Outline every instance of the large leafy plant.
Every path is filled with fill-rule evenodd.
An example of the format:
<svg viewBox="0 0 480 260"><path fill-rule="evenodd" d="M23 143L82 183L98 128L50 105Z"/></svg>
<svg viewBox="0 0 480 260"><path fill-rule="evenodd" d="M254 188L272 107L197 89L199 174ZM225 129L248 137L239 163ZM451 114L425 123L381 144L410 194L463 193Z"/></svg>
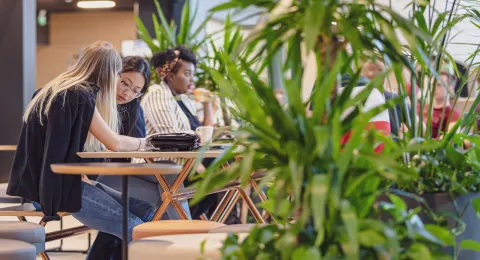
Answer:
<svg viewBox="0 0 480 260"><path fill-rule="evenodd" d="M438 13L434 8L435 2L426 1L422 4L411 3L412 13L412 18L420 30L433 36L433 41L418 41L418 54L411 56L411 61L416 70L408 81L399 81L398 91L401 96L408 98L411 102L408 126L409 132L400 143L416 142L420 140L424 142L432 139L432 113L423 113L424 109L432 112L433 102L438 82L447 86L448 82L443 82L439 75L445 63L449 63L460 84L457 93L451 93L454 98L446 101L454 108L460 99L460 94L467 86L471 72L475 65L474 61L479 51L478 47L466 61L466 74L460 74L453 57L447 52L447 47L453 37L452 29L464 21L469 21L478 26L478 13L475 9L458 14L459 7L461 7L460 1L455 1L442 12ZM413 159L412 166L417 167L421 177L418 182L400 185L401 188L418 194L429 193L440 193L461 194L478 191L480 187L480 179L476 178L476 170L474 166L478 164L478 160L472 156L477 148L470 150L464 148L465 139L471 144L468 134L476 120L475 110L480 102L478 97L474 98L470 95L475 91L471 91L466 102L473 102L472 107L467 112L464 108L458 111L462 116L453 129L449 132L442 133L443 138L435 149L427 151L414 151L408 155ZM423 94L419 98L416 91L411 91L410 96L406 94L406 84L411 84L413 90L417 85ZM450 120L452 114L446 113L444 108L439 125ZM435 57L431 62L419 62L418 55L428 58ZM426 124L415 124L416 119ZM459 136L454 132L463 132ZM477 146L475 141L472 146Z"/></svg>
<svg viewBox="0 0 480 260"><path fill-rule="evenodd" d="M182 10L181 21L180 25L176 25L174 21L168 22L159 4L158 0L153 0L156 6L157 12L152 14L152 19L154 27L154 35L150 35L142 20L137 15L135 18L138 29L139 38L147 44L153 54L172 48L183 45L191 49L202 62L204 55L202 51L205 44L210 39L212 35L203 34L205 26L212 16L209 16L201 22L197 28L193 28L192 25L197 16L198 2L193 14L191 13L191 9L189 1L186 1ZM158 83L158 79L156 73L152 73L153 81Z"/></svg>
<svg viewBox="0 0 480 260"><path fill-rule="evenodd" d="M227 239L223 253L226 259L400 259L440 258L435 249L452 242L451 233L435 225L424 228L421 224L413 225L415 212L410 212L396 199L389 207L395 211L396 221L384 222L376 218L372 209L377 196L389 187L382 185L387 181L410 182L418 177L417 171L403 162L403 154L412 151L433 149L414 143L400 146L374 130L366 130L370 120L385 109L394 106L398 98L367 111L362 107L372 91L381 91L386 73L372 81L356 95L352 95L360 74L357 70L360 59L374 59L380 55L392 61L392 70L396 72L407 66L413 73L415 69L403 51L406 47L399 44L394 32L399 31L409 42L409 46L425 67L428 62L418 49L418 43L431 40L431 36L387 7L368 1L357 3L330 0L320 1L279 1L259 0L247 1L233 0L214 9L214 11L235 8L260 7L270 14L266 23L255 31L243 45L260 50L257 55L269 63L279 48L287 48L287 57L283 65L291 74L283 79L289 104L284 110L274 96L272 83L263 82L245 59L235 60L226 52L219 57L226 71L221 72L214 68L207 69L223 95L231 101L236 109L232 111L244 123L238 134L237 144L244 146L243 150L230 149L200 176L203 180L196 184L197 199L232 180L239 179L246 185L252 172L261 169L268 171L265 182L269 182L270 199L263 205L282 226L270 226L252 231L247 239L240 243L233 237ZM311 100L314 105L311 114L306 112L308 107L301 99L303 72L302 49L315 54L317 63L317 79ZM341 92L337 92L339 74L352 74L352 80ZM373 151L383 142L384 148L381 157ZM343 136L350 133L350 140L341 146ZM442 235L439 240L432 234ZM227 168L223 166L233 160ZM240 156L243 160L235 161Z"/></svg>

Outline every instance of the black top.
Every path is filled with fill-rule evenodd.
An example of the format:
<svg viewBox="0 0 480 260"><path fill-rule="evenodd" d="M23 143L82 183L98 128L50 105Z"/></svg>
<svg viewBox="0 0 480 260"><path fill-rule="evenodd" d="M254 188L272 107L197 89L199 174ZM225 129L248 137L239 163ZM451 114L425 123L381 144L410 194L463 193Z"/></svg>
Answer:
<svg viewBox="0 0 480 260"><path fill-rule="evenodd" d="M177 102L181 108L184 113L187 117L190 123L192 132L193 131L196 131L197 128L201 126L202 126L202 124L195 115L193 115L183 102L184 101L179 100Z"/></svg>
<svg viewBox="0 0 480 260"><path fill-rule="evenodd" d="M120 115L121 123L120 134L132 137L141 138L145 138L147 134L146 133L146 125L143 110L138 99L136 99L126 104L118 105L118 111ZM110 159L110 161L115 162L129 162L132 160L125 158L117 158L115 159Z"/></svg>
<svg viewBox="0 0 480 260"><path fill-rule="evenodd" d="M13 163L7 191L8 195L21 197L40 203L44 214L47 218L55 216L57 212L78 212L81 208L81 201L82 185L81 176L54 174L49 165L56 163L76 163L82 160L76 153L83 150L95 108L95 101L98 88L93 86L88 90L78 87L73 87L68 90L58 94L53 102L47 117L44 117L43 126L40 122L38 113L33 112L27 122L23 123L21 133Z"/></svg>
<svg viewBox="0 0 480 260"><path fill-rule="evenodd" d="M118 111L120 115L121 121L121 125L120 134L129 136L133 137L142 138L146 137L146 125L144 117L144 112L142 108L138 99L136 99L126 104L118 105Z"/></svg>

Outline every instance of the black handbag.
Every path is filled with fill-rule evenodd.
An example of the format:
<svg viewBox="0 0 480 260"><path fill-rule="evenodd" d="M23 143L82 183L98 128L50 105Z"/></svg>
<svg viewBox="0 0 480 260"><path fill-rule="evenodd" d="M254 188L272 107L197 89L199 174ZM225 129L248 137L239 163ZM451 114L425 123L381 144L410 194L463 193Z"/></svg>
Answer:
<svg viewBox="0 0 480 260"><path fill-rule="evenodd" d="M168 134L154 134L148 137L146 141L146 150L153 151L189 151L197 149L200 147L200 139L197 135L193 134L185 133L170 133Z"/></svg>

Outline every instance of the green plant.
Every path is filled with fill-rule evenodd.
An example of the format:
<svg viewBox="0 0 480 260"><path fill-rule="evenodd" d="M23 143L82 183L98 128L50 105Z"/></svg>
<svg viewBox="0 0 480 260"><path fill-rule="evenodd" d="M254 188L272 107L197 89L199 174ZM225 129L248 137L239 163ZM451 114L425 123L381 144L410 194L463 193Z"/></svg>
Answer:
<svg viewBox="0 0 480 260"><path fill-rule="evenodd" d="M249 1L233 0L213 10L259 6L272 14L264 25L246 39L245 46L260 49L256 55L271 63L276 50L284 47L288 50L284 66L292 76L283 78L289 105L284 110L274 97L272 83L263 82L245 59L235 60L227 53L222 53L221 59L225 72L212 68L207 69L223 95L234 103L235 109L231 112L244 123L236 141L245 148L240 151L231 148L200 176L202 180L196 184L197 200L211 190L222 186L229 181L240 178L244 186L252 171L263 169L267 171L266 182L271 182L269 200L263 205L282 226L270 226L252 231L243 243L231 236L225 243L223 251L225 259L438 259L436 250L443 245L451 245L453 236L451 232L435 225L429 226L426 230L420 225L410 225L415 212L410 212L397 200L389 207L395 211L395 221L385 222L378 220L373 210L377 196L388 190L387 182L413 182L419 177L416 169L405 164L401 155L407 152L422 150L431 151L434 147L413 143L399 145L380 133L368 129L369 122L375 115L399 102L395 99L365 112L363 106L372 91L381 91L386 73L376 78L355 96L351 96L359 76L358 67L360 59L376 59L379 55L392 61L392 71L398 73L404 66L414 72L415 68L403 51L407 47L399 45L395 31L400 31L409 42L409 46L425 67L428 61L418 48L419 42L431 41L431 36L387 7L368 1L360 3L330 0L322 1L293 1L285 5L284 1L253 0ZM318 76L311 100L314 104L312 114L308 115L301 95L304 66L301 60L302 47L316 55ZM337 93L338 75L350 73L353 79L341 92ZM385 146L381 157L374 151L380 143ZM237 157L243 157L240 161L231 163L226 169L221 166ZM342 145L342 137L351 132L350 140ZM297 222L290 224L292 217Z"/></svg>
<svg viewBox="0 0 480 260"><path fill-rule="evenodd" d="M409 132L400 142L404 144L413 141L429 142L433 144L438 141L432 142L432 113L427 113L425 118L423 108L432 112L437 83L448 84L441 80L439 75L443 64L448 63L452 64L453 69L460 82L460 87L454 97L453 101L446 100L446 105L451 102L454 108L459 99L459 94L467 85L471 70L475 64L474 60L480 50L478 48L466 61L466 74L460 75L454 59L446 49L452 38L452 29L464 21L469 21L476 25L479 17L477 10L470 10L457 15L460 5L460 1L454 1L452 5L440 13L436 13L434 8L435 2L427 1L421 4L414 2L410 5L413 12L412 17L419 29L433 37L433 41L418 40L418 47L421 51L411 57L411 61L416 70L408 81L413 86L419 86L423 93L419 98L415 90L411 92L409 97L406 93L407 82L401 80L398 88L400 95L410 99L412 103L408 122L415 122L417 113L419 122L425 122L425 125L408 123ZM451 131L445 131L443 139L435 149L424 151L413 151L409 155L412 160L411 165L416 168L420 175L419 181L411 183L401 184L400 188L417 194L432 193L464 194L472 192L478 192L480 187L480 179L475 177L477 170L475 166L479 162L477 158L472 157L477 148L476 138L468 135L476 119L475 109L480 103L480 97L475 97L471 110L467 111L463 110L459 111L463 116ZM444 107L439 125L449 122L452 114L445 113ZM465 140L473 141L475 147L471 149L463 149ZM424 61L433 57L432 62L420 62L418 56L423 56ZM472 100L471 91L467 100ZM464 134L454 134L460 131Z"/></svg>
<svg viewBox="0 0 480 260"><path fill-rule="evenodd" d="M212 15L207 16L196 29L192 25L197 16L198 5L194 8L195 12L192 15L189 1L186 1L182 10L181 23L179 27L173 21L169 24L157 0L154 0L157 10L157 14L152 14L152 18L156 35L150 35L141 19L137 15L136 20L139 36L149 47L153 54L176 46L183 45L191 49L197 57L199 62L195 75L196 79L196 85L214 92L219 92L218 87L204 68L210 66L218 67L222 65L219 62L219 51L228 52L232 58L236 55L240 55L239 46L243 39L241 34L240 27L231 21L229 15L225 23L224 30L207 34L205 33L205 27L210 20ZM229 126L231 121L227 101L221 97L220 104L225 125ZM223 33L223 46L217 46L213 40L219 33ZM159 82L158 76L152 67L152 82ZM219 67L220 72L225 70Z"/></svg>
<svg viewBox="0 0 480 260"><path fill-rule="evenodd" d="M182 45L186 46L192 50L202 62L203 56L201 52L206 42L210 39L212 35L204 35L204 37L199 37L210 19L211 15L201 22L197 28L192 28L193 21L197 18L198 2L192 15L189 1L186 1L183 8L179 26L173 21L169 23L166 18L159 4L158 0L154 0L158 14L152 14L152 18L155 32L153 36L149 33L140 17L136 16L135 18L138 29L139 38L145 42L153 53L157 53L162 51ZM157 74L153 71L152 75L153 79L153 82L158 82Z"/></svg>

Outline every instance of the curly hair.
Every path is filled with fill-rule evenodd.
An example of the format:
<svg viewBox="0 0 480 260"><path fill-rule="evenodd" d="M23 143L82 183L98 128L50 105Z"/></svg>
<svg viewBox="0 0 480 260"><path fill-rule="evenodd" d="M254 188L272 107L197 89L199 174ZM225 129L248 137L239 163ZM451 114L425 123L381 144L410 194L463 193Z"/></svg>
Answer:
<svg viewBox="0 0 480 260"><path fill-rule="evenodd" d="M160 68L165 70L165 73L171 72L176 73L180 68L180 64L178 61L180 60L191 63L196 67L197 61L195 54L188 48L184 46L178 46L178 47L157 53L153 56L151 60L151 64L156 70Z"/></svg>

